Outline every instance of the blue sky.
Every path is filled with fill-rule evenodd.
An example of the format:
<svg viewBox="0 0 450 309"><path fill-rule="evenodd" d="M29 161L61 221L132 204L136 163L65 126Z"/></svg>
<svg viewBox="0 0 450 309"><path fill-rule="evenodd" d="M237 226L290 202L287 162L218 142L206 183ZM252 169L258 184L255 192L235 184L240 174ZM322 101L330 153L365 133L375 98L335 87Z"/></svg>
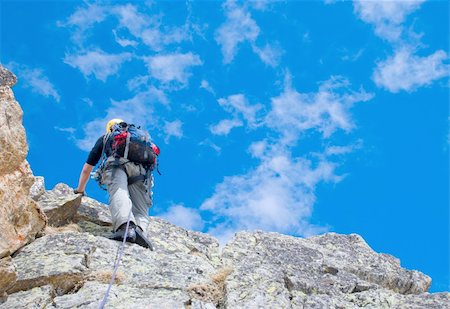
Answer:
<svg viewBox="0 0 450 309"><path fill-rule="evenodd" d="M88 153L109 119L119 117L147 128L161 149L160 165L163 176L155 175L154 205L150 213L191 229L212 233L223 242L235 232L244 229L273 231L300 236L308 236L329 231L360 234L374 250L397 256L404 267L420 270L433 278L432 291L449 290L449 37L449 3L445 1L297 1L261 2L100 1L15 1L1 0L1 63L14 72L20 80L13 90L24 111L24 124L29 144L29 161L34 173L45 177L47 190L60 182L75 186ZM87 187L88 195L107 203L107 196L92 180Z"/></svg>

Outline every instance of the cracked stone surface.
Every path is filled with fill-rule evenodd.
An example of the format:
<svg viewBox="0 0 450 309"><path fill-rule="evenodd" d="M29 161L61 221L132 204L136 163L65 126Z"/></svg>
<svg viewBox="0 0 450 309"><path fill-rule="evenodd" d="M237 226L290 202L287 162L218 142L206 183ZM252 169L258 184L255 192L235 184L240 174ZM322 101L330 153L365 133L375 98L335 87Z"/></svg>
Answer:
<svg viewBox="0 0 450 309"><path fill-rule="evenodd" d="M305 239L273 233L253 232L239 232L225 247L222 255L223 263L234 266L234 271L226 280L226 308L233 308L362 308L441 308L448 303L450 293L440 293L432 294L426 293L432 280L422 273L401 268L398 260L390 255L375 253L359 235L342 235L331 233Z"/></svg>
<svg viewBox="0 0 450 309"><path fill-rule="evenodd" d="M9 256L2 259L0 259L0 297L5 293L7 289L13 285L16 281L17 274L13 262L12 264L11 256L10 258Z"/></svg>
<svg viewBox="0 0 450 309"><path fill-rule="evenodd" d="M39 205L46 215L48 219L48 224L55 227L63 226L74 221L79 207L80 207L82 196L78 194L73 194L73 189L65 184L59 183L53 189L44 193L39 197L38 202Z"/></svg>
<svg viewBox="0 0 450 309"><path fill-rule="evenodd" d="M11 88L16 82L15 76L10 72L0 65L0 179L0 224L1 228L0 239L0 258L10 255L26 244L34 240L37 234L45 227L46 221L46 217L35 202L29 195L30 189L34 182L34 178L26 158L28 151L28 146L26 140L25 130L22 124L22 120L23 112L15 98Z"/></svg>
<svg viewBox="0 0 450 309"><path fill-rule="evenodd" d="M126 242L118 273L107 301L107 308L137 308L144 304L150 308L196 308L200 309L221 308L422 308L444 308L450 301L449 293L426 293L431 279L422 273L401 268L398 260L390 255L375 253L359 235L342 235L331 233L305 239L273 233L255 232L239 232L220 252L217 240L206 234L186 230L161 219L151 217L148 234L155 246L155 252ZM107 289L112 272L112 266L121 243L107 238L111 228L105 219L107 206L97 202L88 201L89 207L98 208L83 217L84 221L78 222L84 232L63 232L45 236L24 247L12 257L9 263L14 265L16 275L0 308L14 308L20 299L32 303L31 298L43 306L35 308L98 308Z"/></svg>

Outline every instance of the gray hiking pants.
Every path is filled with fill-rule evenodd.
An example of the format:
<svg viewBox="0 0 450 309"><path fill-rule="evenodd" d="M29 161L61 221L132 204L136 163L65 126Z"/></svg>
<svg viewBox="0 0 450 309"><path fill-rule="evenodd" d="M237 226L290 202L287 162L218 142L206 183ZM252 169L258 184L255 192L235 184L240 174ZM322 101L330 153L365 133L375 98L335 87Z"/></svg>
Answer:
<svg viewBox="0 0 450 309"><path fill-rule="evenodd" d="M149 221L148 210L152 206L151 191L153 184L152 175L146 182L139 180L129 185L128 182L129 177L145 175L146 171L142 165L134 163L122 158L119 159L120 166L116 166L115 158L109 158L106 163L105 169L102 177L102 181L107 187L109 195L109 206L112 218L113 227L114 231L122 224L127 222L130 210L132 211L130 217L130 222L134 222L138 226L146 233Z"/></svg>

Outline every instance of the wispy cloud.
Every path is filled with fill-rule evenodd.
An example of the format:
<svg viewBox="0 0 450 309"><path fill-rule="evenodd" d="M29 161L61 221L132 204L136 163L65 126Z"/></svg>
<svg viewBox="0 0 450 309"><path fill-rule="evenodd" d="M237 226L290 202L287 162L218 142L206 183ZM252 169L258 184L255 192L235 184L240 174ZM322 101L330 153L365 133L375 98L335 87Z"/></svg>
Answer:
<svg viewBox="0 0 450 309"><path fill-rule="evenodd" d="M234 95L231 95L226 98L220 98L218 101L219 105L226 111L234 117L231 119L225 119L214 125L210 126L210 130L213 134L218 135L228 135L233 128L240 127L245 123L247 127L253 129L257 127L259 121L257 117L259 111L261 111L263 107L262 104L251 104L243 94L238 94Z"/></svg>
<svg viewBox="0 0 450 309"><path fill-rule="evenodd" d="M207 80L202 80L200 86L201 89L204 89L214 95L215 95L215 91L214 90L211 86Z"/></svg>
<svg viewBox="0 0 450 309"><path fill-rule="evenodd" d="M117 74L121 66L125 61L129 61L132 57L132 53L109 54L99 49L88 51L76 54L65 54L64 62L74 68L78 68L87 79L91 75L93 75L98 79L105 82L109 76Z"/></svg>
<svg viewBox="0 0 450 309"><path fill-rule="evenodd" d="M177 53L153 56L151 57L145 57L144 59L152 76L164 83L175 82L181 84L182 86L186 86L189 78L192 74L190 71L190 67L202 65L202 61L198 55L188 52L190 53Z"/></svg>
<svg viewBox="0 0 450 309"><path fill-rule="evenodd" d="M448 62L449 56L444 50L439 50L427 56L423 56L419 54L419 50L423 47L420 41L421 35L416 34L411 30L406 31L405 24L408 15L420 8L424 0L404 1L370 1L354 0L354 9L359 18L368 23L373 25L375 33L392 44L394 53L385 60L378 62L373 74L372 78L377 86L386 89L391 92L396 93L402 91L413 91L420 87L429 85L434 81L450 75Z"/></svg>
<svg viewBox="0 0 450 309"><path fill-rule="evenodd" d="M242 117L249 125L249 126L253 127L257 125L257 115L260 110L262 110L262 104L257 103L252 105L243 94L237 94L235 95L231 95L226 98L222 98L218 100L219 105L223 107L227 111L237 117Z"/></svg>
<svg viewBox="0 0 450 309"><path fill-rule="evenodd" d="M107 16L107 7L102 5L96 4L94 3L79 7L75 11L66 21L61 21L57 23L58 26L63 27L67 27L74 28L72 35L72 39L77 45L81 46L83 45L87 35L87 31L91 28L96 24L101 22L105 20Z"/></svg>
<svg viewBox="0 0 450 309"><path fill-rule="evenodd" d="M334 174L335 164L325 161L314 163L308 160L294 157L280 145L268 145L259 165L255 169L241 175L226 177L223 182L217 185L212 196L204 201L201 206L202 210L211 212L216 219L221 218L218 225L212 226L209 231L219 237L222 241L231 236L233 232L244 229L260 229L306 236L325 231L325 227L311 225L309 221L316 198L315 193L315 188L318 183L325 181L337 182L341 179Z"/></svg>
<svg viewBox="0 0 450 309"><path fill-rule="evenodd" d="M60 96L52 82L50 81L41 68L32 68L28 66L23 64L19 64L15 62L11 62L5 65L16 73L19 79L19 85L25 88L29 88L34 93L45 97L49 97L53 98L56 102L60 102L61 97Z"/></svg>
<svg viewBox="0 0 450 309"><path fill-rule="evenodd" d="M367 101L372 99L373 95L362 90L356 91L351 90L349 81L341 77L333 77L329 80L320 84L318 91L314 93L300 93L292 88L289 74L286 79L284 91L277 97L272 98L272 108L266 119L267 126L274 129L282 134L287 142L296 141L302 136L300 135L308 130L316 130L322 133L323 137L327 138L337 130L350 131L354 126L349 110L355 103Z"/></svg>
<svg viewBox="0 0 450 309"><path fill-rule="evenodd" d="M200 214L199 213L198 209L188 208L181 204L176 204L169 207L167 211L159 216L166 219L173 224L183 227L190 230L202 230L204 223Z"/></svg>
<svg viewBox="0 0 450 309"><path fill-rule="evenodd" d="M406 48L401 50L396 51L394 55L385 60L378 63L373 75L373 79L377 86L384 88L394 93L401 91L406 91L411 92L422 86L429 85L434 81L450 75L450 67L446 62L449 58L445 51L440 50L428 56L422 57L413 54L410 49Z"/></svg>
<svg viewBox="0 0 450 309"><path fill-rule="evenodd" d="M234 1L227 1L224 5L225 12L227 19L225 23L218 29L215 36L216 40L221 46L222 51L225 63L230 63L237 53L238 45L246 41L254 42L258 36L260 31L259 27L251 17L250 13L246 11L243 7L239 7Z"/></svg>
<svg viewBox="0 0 450 309"><path fill-rule="evenodd" d="M379 36L389 41L395 41L399 39L403 31L403 23L405 20L407 15L419 8L425 0L399 1L388 1L384 0L378 1L374 1L354 0L354 9L356 14L364 21L371 24L375 27L375 33Z"/></svg>
<svg viewBox="0 0 450 309"><path fill-rule="evenodd" d="M140 12L137 6L132 4L128 4L124 5L113 6L111 10L119 21L119 29L127 29L131 35L140 40L154 51L159 51L163 50L165 46L187 40L189 40L191 36L190 31L190 25L186 24L179 27L175 27L163 26L160 15L150 15ZM123 43L124 38L120 38L121 42Z"/></svg>
<svg viewBox="0 0 450 309"><path fill-rule="evenodd" d="M183 130L182 128L183 124L181 120L176 120L172 121L165 121L164 125L163 130L165 134L165 143L168 143L171 137L175 137L175 138L179 139L183 137Z"/></svg>
<svg viewBox="0 0 450 309"><path fill-rule="evenodd" d="M226 119L222 120L218 123L214 125L210 126L210 131L215 135L228 135L233 128L239 127L243 126L243 122L241 120L237 119Z"/></svg>
<svg viewBox="0 0 450 309"><path fill-rule="evenodd" d="M256 41L260 33L260 29L254 19L252 19L250 12L246 9L245 5L239 6L234 0L228 0L223 6L226 17L226 21L218 28L215 34L215 39L220 46L224 58L223 60L225 64L232 62L238 51L240 45L247 42L251 45L252 49L260 58L266 64L274 67L278 64L282 51L281 49L268 44L261 48L256 45Z"/></svg>
<svg viewBox="0 0 450 309"><path fill-rule="evenodd" d="M335 171L339 164L333 162L333 157L341 156L358 148L361 141L347 146L329 146L308 158L301 155L295 155L293 150L304 132L308 130L321 132L323 140L328 140L335 131L351 131L354 127L350 109L355 103L369 100L374 96L361 89L357 91L351 90L349 81L340 77L332 77L327 81L320 84L317 93L300 93L293 88L289 74L286 75L284 91L279 95L271 99L272 105L266 115L255 116L260 107L251 106L243 95L231 96L221 101L221 105L232 113L239 113L242 118L258 123L261 127L280 133L278 134L269 134L266 139L252 143L247 151L259 161L254 168L243 174L225 177L221 183L217 184L212 195L203 202L200 209L210 213L215 223L211 225L208 231L224 242L236 231L244 229L260 229L306 236L326 231L329 227L312 225L310 220L316 199L316 188L318 184L325 182L337 183L344 178Z"/></svg>
<svg viewBox="0 0 450 309"><path fill-rule="evenodd" d="M273 46L275 45L266 44L263 48L260 48L255 45L253 45L253 50L260 58L264 63L272 67L276 67L280 61L280 59L283 53L282 49L278 47Z"/></svg>

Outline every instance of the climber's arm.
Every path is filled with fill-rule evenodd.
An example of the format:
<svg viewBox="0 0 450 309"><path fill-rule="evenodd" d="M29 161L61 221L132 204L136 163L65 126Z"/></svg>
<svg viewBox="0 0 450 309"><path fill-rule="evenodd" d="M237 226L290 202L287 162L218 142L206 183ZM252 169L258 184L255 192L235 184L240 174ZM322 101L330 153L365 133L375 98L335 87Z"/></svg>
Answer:
<svg viewBox="0 0 450 309"><path fill-rule="evenodd" d="M88 181L91 173L94 167L94 166L87 163L85 163L82 169L79 179L79 183L77 189L75 189L75 192L82 193L86 192L85 191L85 188Z"/></svg>

